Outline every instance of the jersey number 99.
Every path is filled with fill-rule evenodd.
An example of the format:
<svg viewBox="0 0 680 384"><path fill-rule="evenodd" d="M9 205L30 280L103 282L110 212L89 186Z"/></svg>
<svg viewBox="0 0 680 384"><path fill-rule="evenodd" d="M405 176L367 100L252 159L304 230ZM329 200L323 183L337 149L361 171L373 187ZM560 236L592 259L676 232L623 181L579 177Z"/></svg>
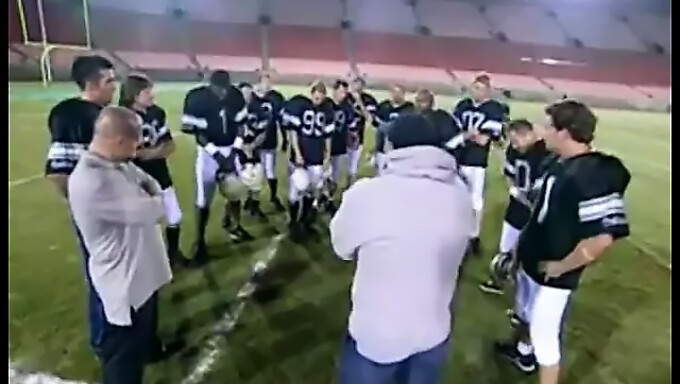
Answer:
<svg viewBox="0 0 680 384"><path fill-rule="evenodd" d="M310 136L321 137L324 135L323 128L326 124L326 120L325 115L321 112L315 112L311 110L308 110L303 113L302 118L302 122L301 133L306 136Z"/></svg>

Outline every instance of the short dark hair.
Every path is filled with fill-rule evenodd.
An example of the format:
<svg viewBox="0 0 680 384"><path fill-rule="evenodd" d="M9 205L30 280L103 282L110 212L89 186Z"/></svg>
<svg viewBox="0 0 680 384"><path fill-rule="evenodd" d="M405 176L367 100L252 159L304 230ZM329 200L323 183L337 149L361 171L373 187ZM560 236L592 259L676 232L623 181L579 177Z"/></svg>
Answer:
<svg viewBox="0 0 680 384"><path fill-rule="evenodd" d="M322 81L316 81L312 83L311 88L311 93L318 92L325 94L327 93L326 86Z"/></svg>
<svg viewBox="0 0 680 384"><path fill-rule="evenodd" d="M570 135L572 139L580 143L589 144L593 141L597 120L591 109L581 102L567 99L559 101L550 105L545 109L545 113L550 117L552 125L558 130L566 130Z"/></svg>
<svg viewBox="0 0 680 384"><path fill-rule="evenodd" d="M149 78L145 75L140 73L134 73L127 76L125 80L121 85L119 95L119 106L132 107L136 98L142 90L149 88L153 84Z"/></svg>
<svg viewBox="0 0 680 384"><path fill-rule="evenodd" d="M491 79L489 75L485 73L481 73L477 75L476 75L473 82L482 84L486 86L487 87L491 87Z"/></svg>
<svg viewBox="0 0 680 384"><path fill-rule="evenodd" d="M333 85L333 89L346 88L350 87L349 86L348 82L344 80L340 79L339 79L335 81Z"/></svg>
<svg viewBox="0 0 680 384"><path fill-rule="evenodd" d="M240 82L237 87L238 89L242 90L244 88L253 88L252 84L244 81L245 82Z"/></svg>
<svg viewBox="0 0 680 384"><path fill-rule="evenodd" d="M430 90L426 89L421 89L417 91L415 98L416 102L421 100L425 101L429 104L430 108L433 107L434 103L434 95Z"/></svg>
<svg viewBox="0 0 680 384"><path fill-rule="evenodd" d="M79 56L74 59L71 68L71 78L78 86L80 90L84 90L88 82L99 80L101 70L106 70L115 68L109 60L102 56L96 55L88 55L86 56Z"/></svg>
<svg viewBox="0 0 680 384"><path fill-rule="evenodd" d="M520 131L527 130L532 131L533 129L533 125L529 120L522 118L518 119L516 119L509 122L508 125L508 131Z"/></svg>
<svg viewBox="0 0 680 384"><path fill-rule="evenodd" d="M209 82L211 86L219 87L224 89L228 89L231 85L231 77L229 72L225 70L216 70L210 75Z"/></svg>

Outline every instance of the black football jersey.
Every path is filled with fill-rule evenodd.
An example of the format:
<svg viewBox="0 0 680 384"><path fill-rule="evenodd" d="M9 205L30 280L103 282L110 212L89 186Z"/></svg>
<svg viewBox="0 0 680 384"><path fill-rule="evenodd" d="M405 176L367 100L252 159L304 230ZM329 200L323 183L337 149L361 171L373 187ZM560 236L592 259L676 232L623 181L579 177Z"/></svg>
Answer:
<svg viewBox="0 0 680 384"><path fill-rule="evenodd" d="M309 98L301 95L292 98L286 102L282 111L282 122L287 129L296 132L298 142L305 165L323 165L326 141L332 134L335 129L334 124L335 116L332 100L326 99L320 104L315 106ZM294 160L294 153L291 147L290 154L291 160Z"/></svg>
<svg viewBox="0 0 680 384"><path fill-rule="evenodd" d="M150 107L144 112L135 110L138 116L141 127L141 148L153 148L163 144L168 141L172 140L172 135L166 124L166 113L163 108L155 105ZM173 185L166 159L151 159L147 160L135 159L135 163L142 169L157 180L163 190Z"/></svg>
<svg viewBox="0 0 680 384"><path fill-rule="evenodd" d="M415 111L414 105L409 100L399 105L394 105L391 100L385 100L379 104L373 117L373 125L378 128L393 121L401 115L405 113L411 113ZM376 152L383 153L385 150L385 135L381 129L376 129L375 144L375 148Z"/></svg>
<svg viewBox="0 0 680 384"><path fill-rule="evenodd" d="M260 148L266 150L276 150L278 143L278 128L280 124L280 113L285 101L285 99L281 93L275 90L270 90L261 96L262 101L262 106L268 114L268 123L266 131L266 136L264 141Z"/></svg>
<svg viewBox="0 0 680 384"><path fill-rule="evenodd" d="M247 116L246 104L242 94L236 87L230 87L225 98L221 100L208 86L200 86L189 91L186 96L184 102L182 120L185 132L201 135L209 142L217 146L229 146L233 144L242 124Z"/></svg>
<svg viewBox="0 0 680 384"><path fill-rule="evenodd" d="M59 103L49 112L48 125L51 142L46 161L45 168L45 174L59 174L70 175L77 163L82 152L86 150L93 137L95 121L103 107L99 105L80 98L70 98Z"/></svg>
<svg viewBox="0 0 680 384"><path fill-rule="evenodd" d="M465 98L456 105L453 115L458 121L460 126L469 133L484 133L489 135L492 140L496 140L501 137L503 124L507 115L507 105L501 103L495 100L487 100L478 104L470 98ZM488 163L488 155L491 142L481 146L470 139L465 142L465 148L461 153L459 161L463 166L487 167Z"/></svg>
<svg viewBox="0 0 680 384"><path fill-rule="evenodd" d="M366 121L365 117L361 111L359 104L352 94L348 94L349 101L353 104L357 114L358 118L356 129L359 139L359 143L363 144L364 140L364 136ZM363 104L367 112L373 116L374 116L377 109L378 103L376 99L371 95L365 92L361 92L360 96Z"/></svg>
<svg viewBox="0 0 680 384"><path fill-rule="evenodd" d="M265 100L261 99L254 95L253 97L247 106L247 116L244 123L241 127L239 135L243 140L244 143L249 144L253 142L256 138L262 134L266 134L271 115L264 107Z"/></svg>
<svg viewBox="0 0 680 384"><path fill-rule="evenodd" d="M614 239L629 236L629 226L625 211L624 196L631 177L628 171L618 158L597 152L591 152L552 162L543 176L540 190L530 219L520 236L517 248L517 254L523 268L529 276L539 283L556 288L576 289L584 268L577 269L545 282L544 275L539 270L539 262L561 260L570 254L581 240L603 234L610 234Z"/></svg>
<svg viewBox="0 0 680 384"><path fill-rule="evenodd" d="M331 137L331 156L337 156L347 153L348 141L350 131L357 131L358 115L350 100L346 98L339 103L333 103L335 119L334 120L334 125L335 129Z"/></svg>

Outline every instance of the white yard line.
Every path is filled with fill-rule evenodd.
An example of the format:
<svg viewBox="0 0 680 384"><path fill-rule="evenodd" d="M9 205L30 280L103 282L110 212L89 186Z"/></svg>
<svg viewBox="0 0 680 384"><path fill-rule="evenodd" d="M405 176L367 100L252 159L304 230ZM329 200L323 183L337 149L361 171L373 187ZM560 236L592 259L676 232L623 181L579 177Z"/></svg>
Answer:
<svg viewBox="0 0 680 384"><path fill-rule="evenodd" d="M256 290L257 284L251 281L252 276L265 271L276 254L283 235L277 235L271 242L268 247L256 254L250 277L239 290L236 296L239 301L237 305L231 310L224 313L222 317L213 327L213 335L206 341L200 354L200 357L196 365L186 377L182 380L182 384L197 384L202 382L208 374L212 371L222 355L226 347L224 337L234 329L245 307L247 301Z"/></svg>
<svg viewBox="0 0 680 384"><path fill-rule="evenodd" d="M25 184L31 182L40 178L44 175L41 174L36 174L31 176L14 180L9 181L9 186L10 188Z"/></svg>
<svg viewBox="0 0 680 384"><path fill-rule="evenodd" d="M49 374L43 373L22 373L12 368L10 362L9 367L9 374L8 383L11 384L87 384L86 382L78 381L73 381L60 378Z"/></svg>

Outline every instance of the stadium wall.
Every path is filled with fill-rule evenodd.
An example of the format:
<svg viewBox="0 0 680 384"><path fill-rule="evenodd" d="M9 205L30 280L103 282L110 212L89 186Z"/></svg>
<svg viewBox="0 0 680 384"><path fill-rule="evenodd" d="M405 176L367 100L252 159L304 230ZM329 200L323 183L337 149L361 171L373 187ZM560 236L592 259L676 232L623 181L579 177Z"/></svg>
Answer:
<svg viewBox="0 0 680 384"><path fill-rule="evenodd" d="M671 104L653 100L632 100L628 101L583 95L578 98L593 106L602 108L625 109L670 113ZM409 92L425 87L436 93L455 96L463 94L465 90L452 82L448 83L434 82L425 80L416 82L402 79L375 79L367 78L368 88L385 90L396 81L404 85ZM201 81L206 74L193 70L148 69L143 71L156 81L179 82L194 82ZM562 97L560 93L552 91L542 92L517 89L498 89L495 97L526 101L543 102L551 102ZM38 65L30 63L10 64L10 81L26 81L37 82L42 80ZM330 83L337 78L329 76L307 75L288 75L282 74L277 77L277 82L296 85L306 85L316 80L322 80ZM246 81L253 82L257 81L258 74L254 71L231 71L235 81ZM56 67L53 72L53 81L70 81L68 69Z"/></svg>

